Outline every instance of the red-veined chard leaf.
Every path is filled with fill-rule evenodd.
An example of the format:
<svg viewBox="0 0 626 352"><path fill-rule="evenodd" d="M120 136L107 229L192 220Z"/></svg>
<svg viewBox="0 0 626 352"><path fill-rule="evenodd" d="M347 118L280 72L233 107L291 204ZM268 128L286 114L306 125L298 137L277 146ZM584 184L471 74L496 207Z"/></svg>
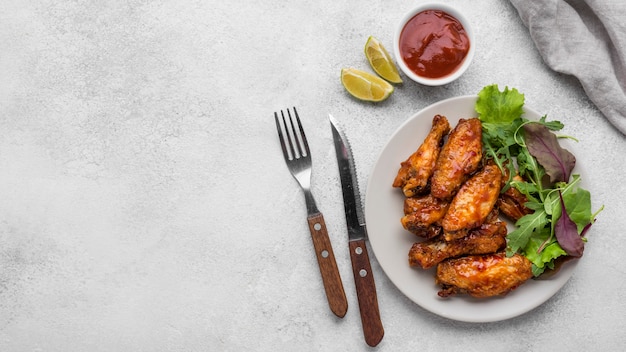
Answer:
<svg viewBox="0 0 626 352"><path fill-rule="evenodd" d="M578 232L577 226L575 222L571 220L568 214L560 190L559 195L562 210L561 215L555 224L554 231L559 244L568 255L575 257L581 257L583 254L584 246L584 242Z"/></svg>
<svg viewBox="0 0 626 352"><path fill-rule="evenodd" d="M576 161L575 156L567 150L560 146L556 136L544 125L537 123L529 123L523 126L525 134L525 140L526 146L530 154L535 157L538 163L543 166L552 183L561 182L568 182Z"/></svg>

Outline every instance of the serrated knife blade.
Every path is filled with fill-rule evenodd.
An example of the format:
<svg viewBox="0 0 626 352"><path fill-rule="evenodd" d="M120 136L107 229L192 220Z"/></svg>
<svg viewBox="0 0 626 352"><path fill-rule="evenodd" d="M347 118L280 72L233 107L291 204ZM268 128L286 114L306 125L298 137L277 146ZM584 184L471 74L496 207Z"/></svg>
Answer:
<svg viewBox="0 0 626 352"><path fill-rule="evenodd" d="M367 235L354 161L348 140L335 119L329 113L329 118L331 126L341 182L345 214L348 231L350 256L352 265L364 336L367 344L372 347L378 345L384 335L384 329L381 321L374 278L371 267L365 240Z"/></svg>
<svg viewBox="0 0 626 352"><path fill-rule="evenodd" d="M349 240L364 240L367 236L359 189L351 150L346 138L340 130L338 129L333 117L329 115L332 129L342 189L346 218L348 230Z"/></svg>

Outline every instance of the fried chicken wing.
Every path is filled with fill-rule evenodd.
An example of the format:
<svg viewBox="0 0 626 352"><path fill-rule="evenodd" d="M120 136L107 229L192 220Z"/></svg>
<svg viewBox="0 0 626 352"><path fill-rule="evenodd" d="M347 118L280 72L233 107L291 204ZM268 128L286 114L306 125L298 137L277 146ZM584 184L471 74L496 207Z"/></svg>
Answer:
<svg viewBox="0 0 626 352"><path fill-rule="evenodd" d="M446 241L449 241L460 238L466 235L468 231L481 225L492 211L500 193L502 178L502 174L497 165L490 163L464 183L452 200L448 209L441 223L444 231L444 237Z"/></svg>
<svg viewBox="0 0 626 352"><path fill-rule="evenodd" d="M443 288L437 293L441 298L456 294L468 294L478 298L505 295L525 282L533 276L531 262L524 256L516 254L508 258L504 252L479 256L470 256L447 260L437 265L436 283Z"/></svg>
<svg viewBox="0 0 626 352"><path fill-rule="evenodd" d="M438 236L441 232L440 220L442 220L448 209L449 203L450 202L436 198L431 195L426 196L405 198L404 207L405 216L401 218L401 223L405 229L419 236L426 238L432 238Z"/></svg>
<svg viewBox="0 0 626 352"><path fill-rule="evenodd" d="M435 166L431 180L431 194L437 198L446 199L451 199L467 178L479 168L482 157L482 128L480 120L476 118L469 119L461 119L455 128L450 133L447 141L444 145L435 164Z"/></svg>
<svg viewBox="0 0 626 352"><path fill-rule="evenodd" d="M407 160L403 162L393 183L393 187L402 188L403 193L408 197L424 193L428 188L429 180L432 174L443 143L443 138L450 132L450 126L446 117L441 115L437 115L433 118L431 130L416 152L409 156Z"/></svg>
<svg viewBox="0 0 626 352"><path fill-rule="evenodd" d="M424 269L428 269L436 265L446 259L467 255L487 254L496 252L503 249L506 245L506 239L507 229L505 223L499 221L494 223L484 224L478 228L473 230L465 237L449 242L439 238L416 243L412 247L409 252L409 265L415 267L419 266Z"/></svg>
<svg viewBox="0 0 626 352"><path fill-rule="evenodd" d="M527 197L514 187L511 187L505 191L506 192L501 193L497 201L496 206L503 214L512 220L516 221L525 215L532 213L533 211L525 206L525 203L528 202ZM512 178L515 180L521 181L523 179L517 175Z"/></svg>

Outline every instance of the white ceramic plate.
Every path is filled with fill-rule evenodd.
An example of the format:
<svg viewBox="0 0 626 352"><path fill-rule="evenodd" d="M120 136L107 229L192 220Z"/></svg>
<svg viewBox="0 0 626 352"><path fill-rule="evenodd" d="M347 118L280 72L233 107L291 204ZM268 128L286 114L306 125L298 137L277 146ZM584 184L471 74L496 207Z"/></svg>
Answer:
<svg viewBox="0 0 626 352"><path fill-rule="evenodd" d="M365 206L365 214L369 239L374 253L383 270L394 284L410 299L425 309L440 316L455 320L469 322L490 322L508 319L528 312L551 298L570 278L578 261L574 260L564 264L558 273L546 280L530 280L504 297L477 299L462 294L444 299L437 296L439 288L434 282L435 269L426 270L410 267L408 263L408 253L413 243L420 239L404 229L400 222L403 212L404 197L401 191L391 186L401 162L417 149L423 141L431 127L433 118L437 113L446 116L452 127L456 126L459 118L477 117L474 107L477 96L462 96L441 101L422 110L408 119L393 135L382 151L373 169L368 182ZM525 117L529 119L538 119L543 116L525 107ZM569 143L563 146L576 154ZM578 166L574 172L580 174Z"/></svg>

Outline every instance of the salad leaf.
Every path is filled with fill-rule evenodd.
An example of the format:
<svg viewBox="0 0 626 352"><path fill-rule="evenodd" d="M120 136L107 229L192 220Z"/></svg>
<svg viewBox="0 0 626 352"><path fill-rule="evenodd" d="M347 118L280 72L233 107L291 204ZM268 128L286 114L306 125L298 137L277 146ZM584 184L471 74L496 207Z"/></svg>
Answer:
<svg viewBox="0 0 626 352"><path fill-rule="evenodd" d="M581 256L584 248L584 235L594 221L596 216L603 208L591 215L590 192L578 187L580 179L579 175L571 175L576 159L570 152L560 147L557 136L552 131L560 131L564 125L558 121L548 121L545 115L536 121L531 121L523 117L524 95L514 89L506 88L501 92L497 85L490 85L483 88L479 93L475 108L483 127L483 147L486 157L492 159L509 177L502 189L504 193L509 187L513 187L526 196L529 201L524 205L535 212L524 216L516 222L516 229L507 235L507 255L518 253L525 255L533 264L533 274L537 276L542 274L545 269L554 269L558 258L571 255ZM523 179L512 178L517 174ZM545 181L548 177L551 181L548 185Z"/></svg>
<svg viewBox="0 0 626 352"><path fill-rule="evenodd" d="M507 253L512 254L516 253L520 249L525 248L534 232L540 231L549 223L545 211L534 211L536 212L523 216L514 224L518 227L507 235Z"/></svg>
<svg viewBox="0 0 626 352"><path fill-rule="evenodd" d="M523 127L525 133L524 137L527 149L530 154L536 158L538 163L542 165L549 176L552 183L559 182L568 182L571 172L575 165L576 160L573 154L560 146L556 136L544 125L539 123L527 123Z"/></svg>
<svg viewBox="0 0 626 352"><path fill-rule="evenodd" d="M544 169L530 153L527 148L522 148L517 156L516 160L518 165L518 171L521 176L526 179L531 181L535 188L535 192L539 195L541 199L544 199L543 194L544 196L543 190L542 181L545 174L546 173ZM531 194L527 194L528 197Z"/></svg>
<svg viewBox="0 0 626 352"><path fill-rule="evenodd" d="M511 122L522 115L524 102L524 95L520 93L514 88L510 90L506 86L503 92L499 91L498 85L494 84L483 88L479 93L475 108L478 113L480 118L483 122L500 123L507 123Z"/></svg>
<svg viewBox="0 0 626 352"><path fill-rule="evenodd" d="M570 219L567 211L563 211L556 223L554 227L555 234L558 242L568 255L575 257L580 257L583 255L584 247L584 242L578 233L576 223ZM560 201L562 209L566 209L563 197L559 192Z"/></svg>
<svg viewBox="0 0 626 352"><path fill-rule="evenodd" d="M554 267L554 259L567 254L558 243L555 238L551 236L548 228L545 228L538 232L532 237L523 251L525 256L533 263L533 274L537 276L543 273L546 268L553 269Z"/></svg>
<svg viewBox="0 0 626 352"><path fill-rule="evenodd" d="M527 197L529 201L525 206L529 208L535 210L543 208L543 203L539 199L535 197L539 192L539 187L534 184L529 182L519 181L513 180L515 181L511 181L511 185Z"/></svg>
<svg viewBox="0 0 626 352"><path fill-rule="evenodd" d="M488 123L482 123L483 128L483 132L482 136L483 140L483 144L486 155L493 159L496 164L502 170L508 168L509 174L510 176L508 181L510 182L515 172L515 166L511 163L507 163L506 161L511 159L512 155L511 154L510 149L517 145L515 139L515 129L521 124L521 119L516 119L514 124Z"/></svg>
<svg viewBox="0 0 626 352"><path fill-rule="evenodd" d="M588 225L592 223L591 200L590 192L583 189L577 189L576 192L567 193L562 195L567 213L570 218L577 226L578 233L582 233L583 229Z"/></svg>
<svg viewBox="0 0 626 352"><path fill-rule="evenodd" d="M545 126L550 130L554 131L558 131L562 129L564 126L560 121L546 121L547 117L547 115L543 115L537 123L539 123Z"/></svg>

